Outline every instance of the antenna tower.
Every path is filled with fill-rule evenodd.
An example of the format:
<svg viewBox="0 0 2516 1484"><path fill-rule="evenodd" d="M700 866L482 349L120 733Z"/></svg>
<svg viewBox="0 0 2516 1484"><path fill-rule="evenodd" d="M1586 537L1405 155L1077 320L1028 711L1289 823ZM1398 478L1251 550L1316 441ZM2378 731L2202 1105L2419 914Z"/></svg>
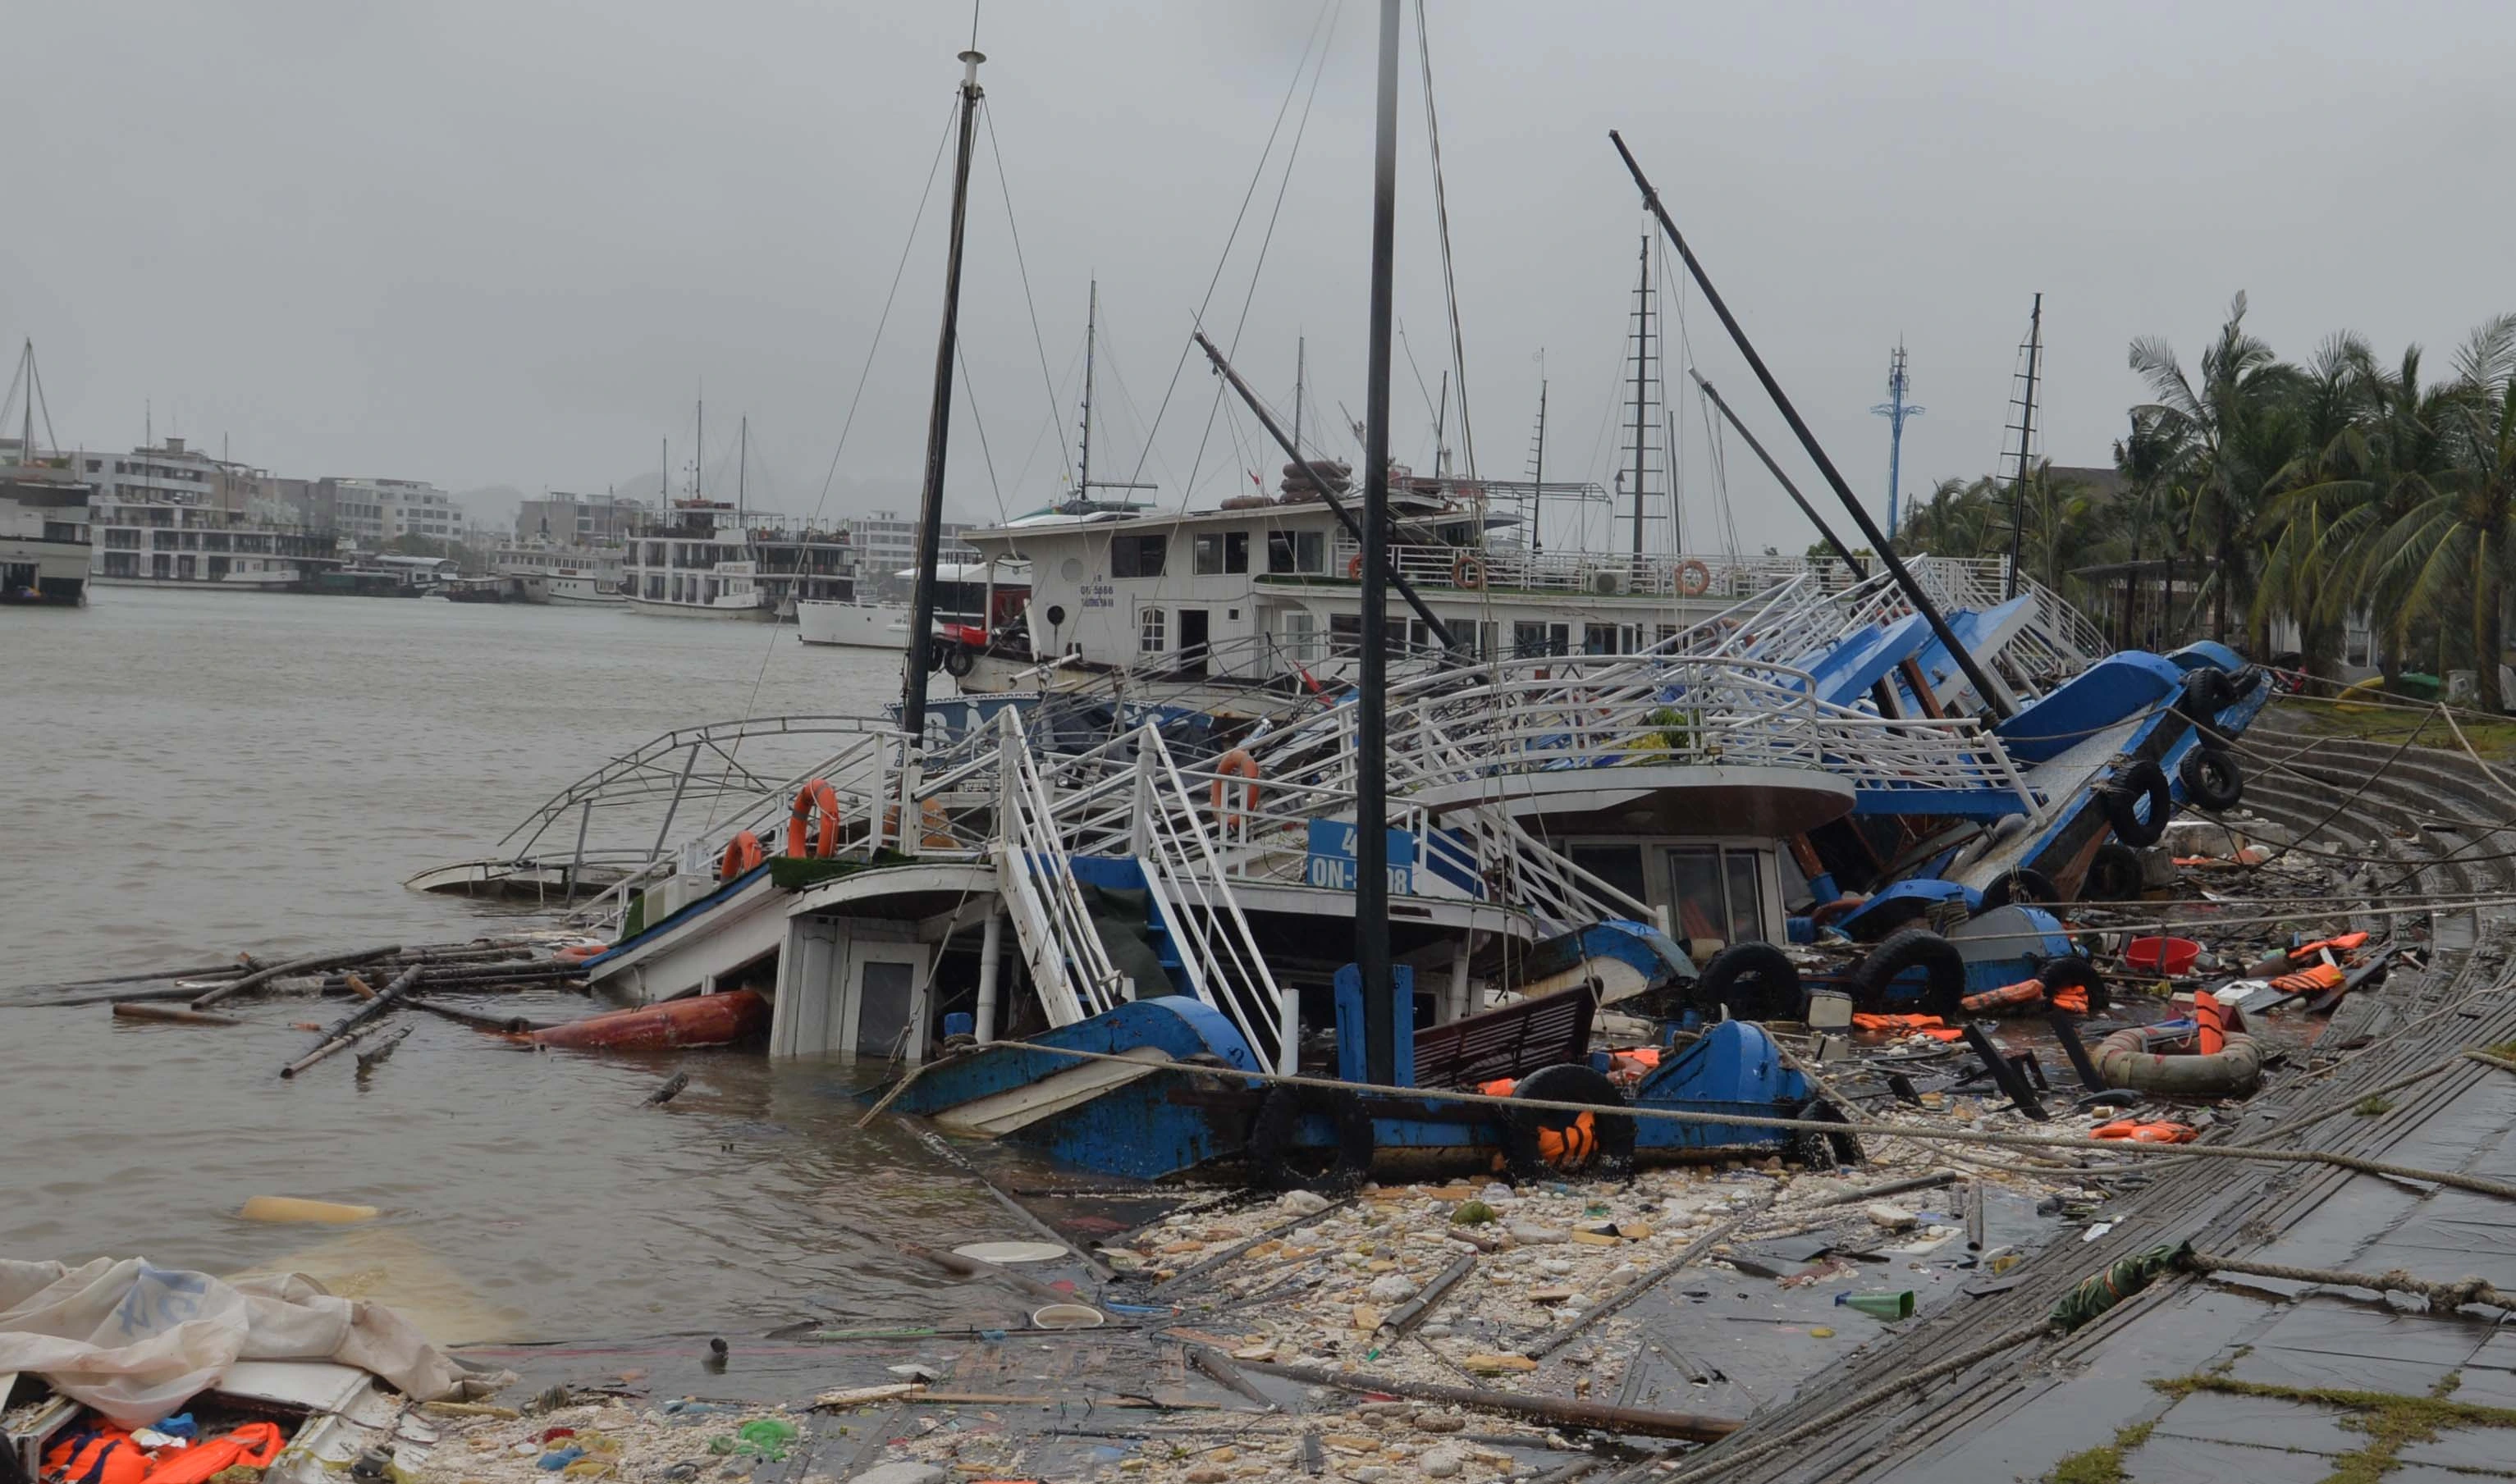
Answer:
<svg viewBox="0 0 2516 1484"><path fill-rule="evenodd" d="M1891 441L1886 534L1892 541L1899 528L1901 476L1901 440L1906 420L1922 415L1927 409L1907 402L1909 387L1906 347L1900 338L1892 355L1888 386L1889 400L1870 408L1871 414L1889 418L1891 430Z"/></svg>

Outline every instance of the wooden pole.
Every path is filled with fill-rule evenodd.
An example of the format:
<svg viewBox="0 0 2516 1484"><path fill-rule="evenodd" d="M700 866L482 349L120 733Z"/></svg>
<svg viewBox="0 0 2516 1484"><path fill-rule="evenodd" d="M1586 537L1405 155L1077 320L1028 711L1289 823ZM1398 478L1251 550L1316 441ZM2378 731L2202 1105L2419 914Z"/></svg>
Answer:
<svg viewBox="0 0 2516 1484"><path fill-rule="evenodd" d="M1558 1424L1707 1443L1717 1442L1741 1428L1739 1420L1689 1414L1678 1414L1470 1387L1437 1384L1359 1372L1347 1372L1313 1366L1237 1360L1242 1369L1331 1388L1360 1392L1371 1391L1540 1420Z"/></svg>
<svg viewBox="0 0 2516 1484"><path fill-rule="evenodd" d="M206 1010L219 1002L246 992L277 977L315 970L353 967L398 953L401 945L392 944L374 948L315 955L263 968L193 998L190 1008L196 1010Z"/></svg>
<svg viewBox="0 0 2516 1484"><path fill-rule="evenodd" d="M144 1003L115 1004L110 1011L114 1018L142 1021L209 1026L234 1026L244 1023L234 1017L198 1012L187 1009Z"/></svg>

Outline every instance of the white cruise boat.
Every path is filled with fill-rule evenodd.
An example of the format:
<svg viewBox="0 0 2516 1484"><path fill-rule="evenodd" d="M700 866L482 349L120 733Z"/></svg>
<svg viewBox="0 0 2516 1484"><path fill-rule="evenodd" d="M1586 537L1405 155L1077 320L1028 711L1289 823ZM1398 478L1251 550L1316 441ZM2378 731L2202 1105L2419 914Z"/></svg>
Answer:
<svg viewBox="0 0 2516 1484"><path fill-rule="evenodd" d="M502 547L493 554L492 570L497 576L523 578L527 601L575 606L621 606L628 600L621 590L624 550L620 548L582 548L536 542Z"/></svg>
<svg viewBox="0 0 2516 1484"><path fill-rule="evenodd" d="M776 615L760 586L746 532L732 523L734 504L695 498L672 500L660 520L638 529L622 562L622 588L632 612L680 617L771 622Z"/></svg>
<svg viewBox="0 0 2516 1484"><path fill-rule="evenodd" d="M942 633L973 628L986 634L1020 613L1028 597L1028 569L1018 562L998 564L991 587L986 563L944 563L936 573L935 623ZM799 640L815 644L903 650L907 642L911 607L904 601L817 600L807 598L794 605ZM913 569L895 573L897 580L914 582Z"/></svg>
<svg viewBox="0 0 2516 1484"><path fill-rule="evenodd" d="M85 600L91 551L91 485L78 479L67 457L37 455L34 437L36 411L42 399L30 339L25 344L13 389L21 392L19 437L0 440L0 603L77 605Z"/></svg>

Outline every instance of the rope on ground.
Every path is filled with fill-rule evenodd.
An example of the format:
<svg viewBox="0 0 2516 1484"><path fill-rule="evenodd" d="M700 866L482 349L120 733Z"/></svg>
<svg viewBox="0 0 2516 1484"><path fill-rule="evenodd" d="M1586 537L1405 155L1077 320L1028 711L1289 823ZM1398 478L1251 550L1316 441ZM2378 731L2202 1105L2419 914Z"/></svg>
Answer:
<svg viewBox="0 0 2516 1484"><path fill-rule="evenodd" d="M1567 1100L1503 1096L1454 1090L1349 1082L1331 1078L1245 1071L1189 1062L1150 1062L1120 1055L1017 1041L998 1041L993 1046L1091 1061L1116 1062L1138 1069L1218 1076L1264 1086L1284 1086L1349 1093L1369 1093L1418 1101L1442 1101L1533 1111L1602 1114L1682 1124L1928 1140L2014 1148L2049 1148L2119 1156L2215 1159L2293 1164L2317 1164L2516 1200L2516 1183L2458 1173L2407 1167L2328 1150L2284 1150L2194 1143L2169 1145L1880 1123L1853 1123L1627 1105L1614 1109Z"/></svg>
<svg viewBox="0 0 2516 1484"><path fill-rule="evenodd" d="M2516 1295L2499 1289L2483 1278L2469 1276L2447 1283L2422 1279L2398 1268L2374 1274L2244 1260L2227 1256L2194 1252L2181 1258L2181 1265L2193 1271L2214 1274L2237 1273L2284 1281L2415 1295L2425 1299L2436 1309L2445 1313L2468 1304L2479 1304L2516 1312Z"/></svg>
<svg viewBox="0 0 2516 1484"><path fill-rule="evenodd" d="M2505 1071L2516 1072L2516 1060L2477 1049L2469 1049L2462 1053L2465 1057Z"/></svg>

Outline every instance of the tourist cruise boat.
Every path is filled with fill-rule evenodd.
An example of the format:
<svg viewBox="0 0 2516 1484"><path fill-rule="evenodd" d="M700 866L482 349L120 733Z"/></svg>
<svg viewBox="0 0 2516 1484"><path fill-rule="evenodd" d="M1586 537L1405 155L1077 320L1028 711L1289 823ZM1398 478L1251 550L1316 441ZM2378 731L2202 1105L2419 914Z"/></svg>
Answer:
<svg viewBox="0 0 2516 1484"><path fill-rule="evenodd" d="M789 524L775 516L752 516L774 523L745 526L734 504L692 497L671 501L662 518L635 531L621 562L621 588L633 612L684 617L771 622L795 618L799 602L810 601L845 602L855 598L853 549L845 532Z"/></svg>
<svg viewBox="0 0 2516 1484"><path fill-rule="evenodd" d="M522 579L526 601L574 606L618 606L628 601L621 590L624 550L620 548L585 548L536 542L503 546L493 554L492 572L498 576Z"/></svg>
<svg viewBox="0 0 2516 1484"><path fill-rule="evenodd" d="M938 632L950 637L967 628L986 635L1020 615L1028 596L1027 568L1016 562L991 567L985 563L944 563L937 568L934 617ZM796 603L797 639L806 643L900 650L906 648L910 611L909 603L825 600L807 598ZM914 570L895 574L900 580L914 580Z"/></svg>
<svg viewBox="0 0 2516 1484"><path fill-rule="evenodd" d="M91 519L95 537L93 581L99 586L151 587L223 592L276 592L305 590L320 575L340 567L334 535L263 519L246 513L191 502L107 500L95 503Z"/></svg>
<svg viewBox="0 0 2516 1484"><path fill-rule="evenodd" d="M21 461L13 450L0 460L0 603L39 603L73 606L83 602L90 562L90 498L92 486L75 478L63 459Z"/></svg>

